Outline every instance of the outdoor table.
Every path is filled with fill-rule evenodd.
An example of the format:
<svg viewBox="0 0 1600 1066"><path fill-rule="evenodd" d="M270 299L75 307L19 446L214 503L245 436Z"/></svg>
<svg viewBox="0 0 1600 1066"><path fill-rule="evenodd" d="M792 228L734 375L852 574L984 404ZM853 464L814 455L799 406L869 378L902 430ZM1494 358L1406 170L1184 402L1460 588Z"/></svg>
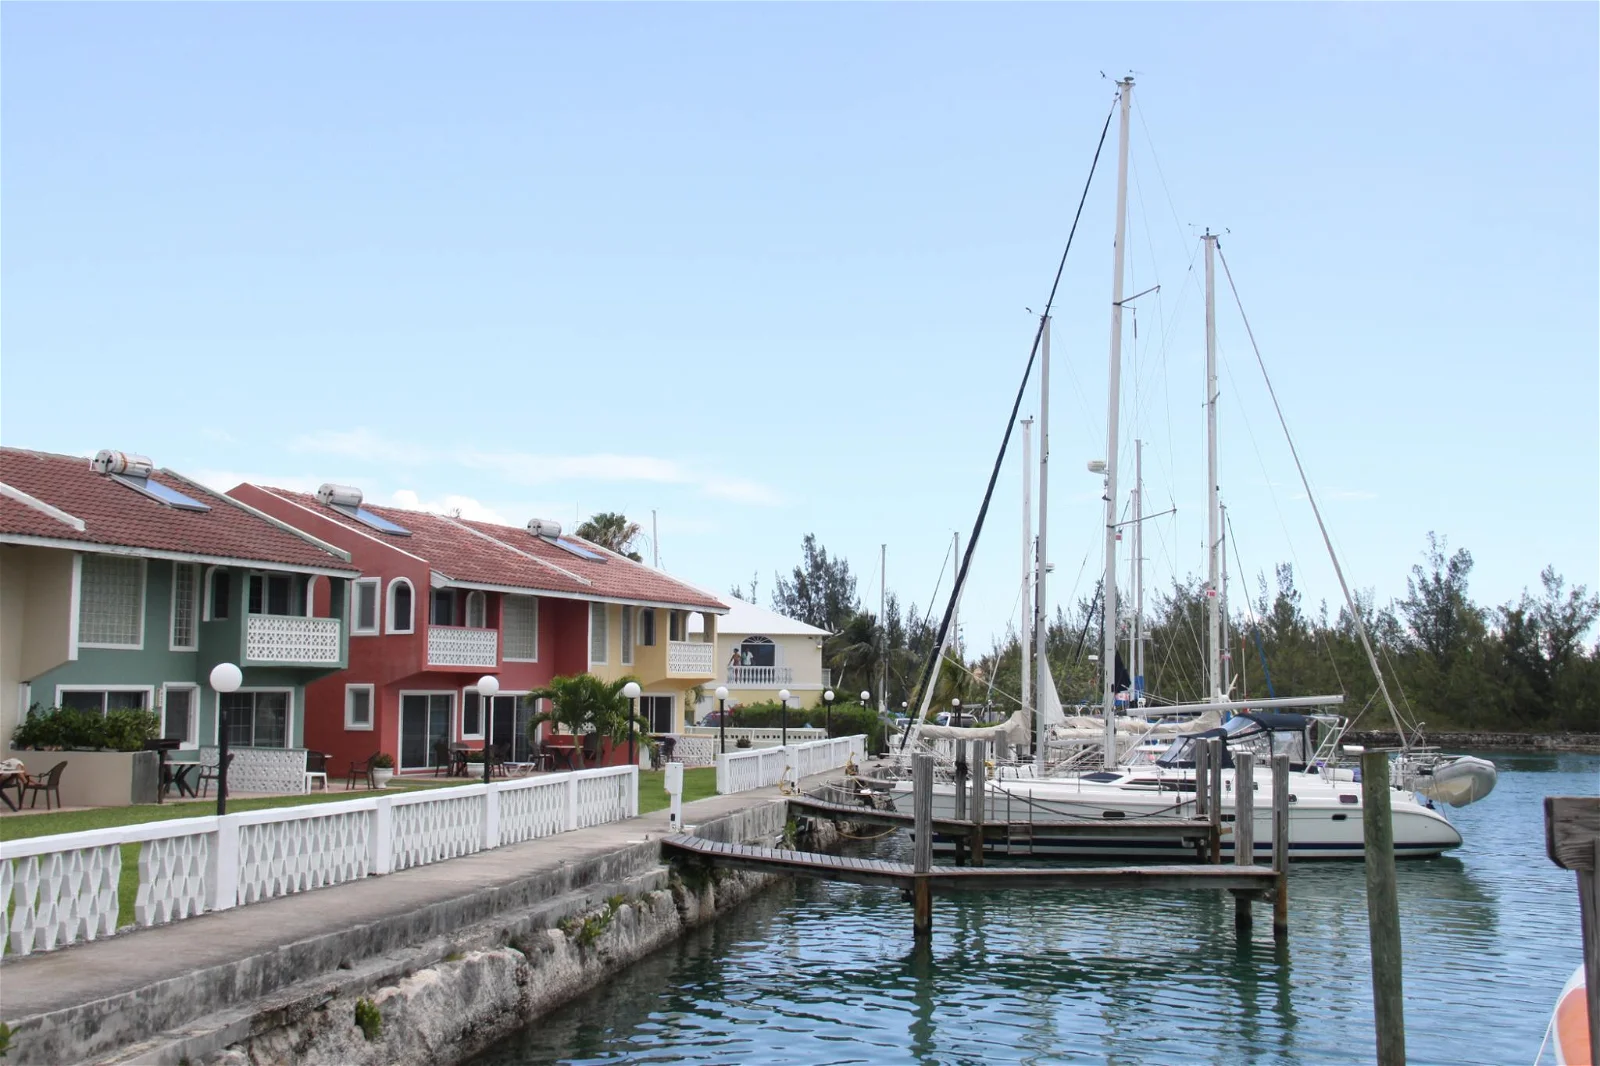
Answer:
<svg viewBox="0 0 1600 1066"><path fill-rule="evenodd" d="M161 795L163 798L172 787L176 786L181 796L198 797L197 784L190 778L201 768L198 762L185 762L183 763L163 763Z"/></svg>

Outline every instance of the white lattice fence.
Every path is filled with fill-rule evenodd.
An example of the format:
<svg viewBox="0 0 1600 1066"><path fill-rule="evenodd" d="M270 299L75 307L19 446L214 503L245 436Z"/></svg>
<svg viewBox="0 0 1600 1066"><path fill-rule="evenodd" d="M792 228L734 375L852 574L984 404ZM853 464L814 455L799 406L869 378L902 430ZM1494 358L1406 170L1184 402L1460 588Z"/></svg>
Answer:
<svg viewBox="0 0 1600 1066"><path fill-rule="evenodd" d="M298 811L267 811L248 814L238 828L238 868L237 903L246 904L362 878L369 872L374 811L364 807L332 811L316 810L308 816Z"/></svg>
<svg viewBox="0 0 1600 1066"><path fill-rule="evenodd" d="M679 736L673 750L673 760L682 762L686 767L702 767L714 765L716 756L717 739L713 737L695 736Z"/></svg>
<svg viewBox="0 0 1600 1066"><path fill-rule="evenodd" d="M566 830L569 785L563 774L561 779L524 779L529 783L517 782L500 793L500 844L509 844L551 835Z"/></svg>
<svg viewBox="0 0 1600 1066"><path fill-rule="evenodd" d="M637 815L637 767L610 767L569 773L215 817L181 819L79 833L0 842L0 947L9 954L28 954L116 933L122 845L142 843L133 922L147 926L471 854L478 851Z"/></svg>
<svg viewBox="0 0 1600 1066"><path fill-rule="evenodd" d="M774 785L783 780L786 772L792 775L792 782L797 783L800 778L842 767L853 757L859 764L865 749L865 736L857 736L816 741L784 747L733 752L717 756L717 788L719 793L728 794Z"/></svg>
<svg viewBox="0 0 1600 1066"><path fill-rule="evenodd" d="M270 615L248 615L246 624L245 657L246 662L272 662L337 665L340 660L340 621L336 619Z"/></svg>
<svg viewBox="0 0 1600 1066"><path fill-rule="evenodd" d="M230 754L234 756L228 770L228 787L230 794L244 792L295 794L305 792L306 749L283 748L230 747ZM199 760L202 765L213 769L218 765L219 753L218 747L200 747Z"/></svg>

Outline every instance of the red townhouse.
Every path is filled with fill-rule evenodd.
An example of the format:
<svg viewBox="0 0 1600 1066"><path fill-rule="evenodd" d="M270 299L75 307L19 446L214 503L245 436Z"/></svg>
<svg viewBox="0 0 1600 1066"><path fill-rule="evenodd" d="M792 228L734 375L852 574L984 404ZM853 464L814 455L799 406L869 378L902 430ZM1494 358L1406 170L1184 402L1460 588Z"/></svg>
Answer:
<svg viewBox="0 0 1600 1066"><path fill-rule="evenodd" d="M644 689L639 709L651 732L676 733L685 721L686 694L713 679L716 620L728 607L700 590L562 531L557 523L535 519L523 528L367 504L358 489L324 484L315 495L243 483L228 495L348 553L359 574L350 583L348 669L306 686L305 746L331 754L337 769L386 751L401 773L431 772L449 747L476 749L490 743L514 761L527 761L536 739L527 722L540 708L522 697L558 676L589 672L609 679L633 675ZM485 706L476 683L486 673L497 677L500 692ZM689 614L703 615L703 631L690 634Z"/></svg>

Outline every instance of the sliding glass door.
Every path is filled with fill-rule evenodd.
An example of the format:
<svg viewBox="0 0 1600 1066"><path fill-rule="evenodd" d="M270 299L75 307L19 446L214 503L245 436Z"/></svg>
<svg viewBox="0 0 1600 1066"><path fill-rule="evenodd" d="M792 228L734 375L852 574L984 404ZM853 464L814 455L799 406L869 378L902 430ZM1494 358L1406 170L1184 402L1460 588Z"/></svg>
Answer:
<svg viewBox="0 0 1600 1066"><path fill-rule="evenodd" d="M448 748L451 736L451 723L454 706L454 693L411 693L401 695L400 770L430 769L439 763L438 748L441 744Z"/></svg>

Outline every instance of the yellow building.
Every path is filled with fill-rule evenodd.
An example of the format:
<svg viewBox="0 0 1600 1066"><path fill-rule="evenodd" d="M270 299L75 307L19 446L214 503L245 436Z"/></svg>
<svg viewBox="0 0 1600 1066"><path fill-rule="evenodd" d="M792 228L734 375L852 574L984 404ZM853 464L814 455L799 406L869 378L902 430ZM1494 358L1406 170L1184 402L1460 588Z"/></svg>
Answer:
<svg viewBox="0 0 1600 1066"><path fill-rule="evenodd" d="M791 707L811 707L822 703L822 694L832 682L827 669L823 667L823 645L830 632L729 596L723 597L730 610L715 621L711 639L715 648L716 679L704 689L697 719L717 708L712 692L719 684L729 688L729 706L776 701L780 690L786 689L792 694ZM688 622L691 638L702 635L696 628L701 615L693 615Z"/></svg>
<svg viewBox="0 0 1600 1066"><path fill-rule="evenodd" d="M642 687L637 711L651 733L680 733L692 715L695 691L715 688L717 667L716 644L720 631L716 600L707 597L707 602L674 606L668 601L647 605L629 605L590 601L588 671L606 681L632 675Z"/></svg>

